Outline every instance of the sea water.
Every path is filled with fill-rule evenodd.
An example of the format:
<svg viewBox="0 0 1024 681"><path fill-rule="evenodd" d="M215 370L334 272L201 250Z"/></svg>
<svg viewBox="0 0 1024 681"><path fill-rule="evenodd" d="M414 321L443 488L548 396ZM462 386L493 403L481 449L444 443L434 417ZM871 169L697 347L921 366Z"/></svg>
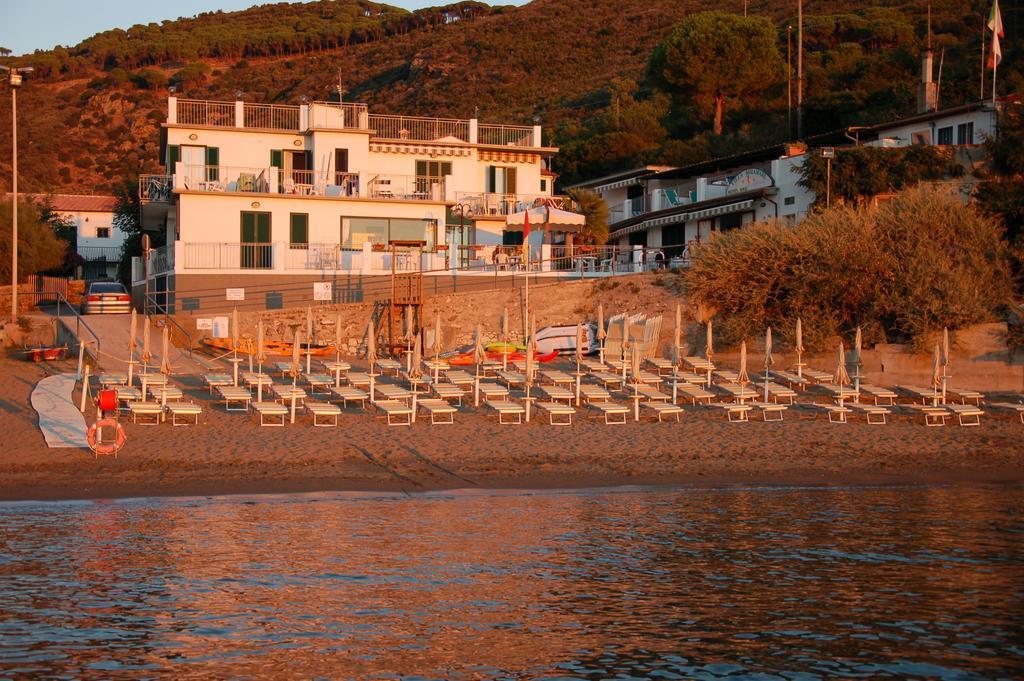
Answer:
<svg viewBox="0 0 1024 681"><path fill-rule="evenodd" d="M415 496L339 494L0 504L0 676L310 678L426 679L531 678L1008 678L1024 676L1024 490L1018 486L952 486L944 487L645 489L527 492L436 493Z"/></svg>

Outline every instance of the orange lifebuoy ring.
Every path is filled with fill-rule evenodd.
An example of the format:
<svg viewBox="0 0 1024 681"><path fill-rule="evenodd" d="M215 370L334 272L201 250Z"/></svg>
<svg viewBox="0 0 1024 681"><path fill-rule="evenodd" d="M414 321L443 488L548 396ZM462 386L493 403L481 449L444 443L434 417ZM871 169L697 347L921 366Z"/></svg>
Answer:
<svg viewBox="0 0 1024 681"><path fill-rule="evenodd" d="M122 426L114 418L104 418L98 420L91 425L87 433L87 439L90 449L98 455L101 454L105 455L114 454L123 447L127 439L126 434ZM102 428L115 428L115 436L113 440L100 440L99 435Z"/></svg>

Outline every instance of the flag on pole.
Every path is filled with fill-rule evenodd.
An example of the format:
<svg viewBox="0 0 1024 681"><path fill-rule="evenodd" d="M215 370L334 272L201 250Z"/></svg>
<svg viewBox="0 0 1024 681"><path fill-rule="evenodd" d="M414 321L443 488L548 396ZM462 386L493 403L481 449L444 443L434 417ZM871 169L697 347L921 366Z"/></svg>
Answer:
<svg viewBox="0 0 1024 681"><path fill-rule="evenodd" d="M1005 35L998 0L994 0L987 25L988 29L993 32L991 47L988 62L988 68L993 69L1001 62L1002 58L1000 40Z"/></svg>
<svg viewBox="0 0 1024 681"><path fill-rule="evenodd" d="M524 264L528 264L529 258L528 241L530 232L529 211L528 209L524 215L523 239L523 243L522 247L523 251L523 260Z"/></svg>

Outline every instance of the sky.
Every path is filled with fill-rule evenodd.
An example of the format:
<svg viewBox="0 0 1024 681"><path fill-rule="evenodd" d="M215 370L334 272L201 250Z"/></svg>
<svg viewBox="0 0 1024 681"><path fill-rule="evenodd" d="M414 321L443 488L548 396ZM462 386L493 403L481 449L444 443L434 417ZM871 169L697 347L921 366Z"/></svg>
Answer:
<svg viewBox="0 0 1024 681"><path fill-rule="evenodd" d="M122 28L218 10L233 11L268 2L273 0L174 0L170 2L149 2L137 0L0 0L0 46L10 49L14 55L29 53L39 49L47 50L57 45L71 46L96 33L113 28ZM445 4L444 0L385 0L386 4L411 9ZM500 4L524 5L527 0L501 0Z"/></svg>

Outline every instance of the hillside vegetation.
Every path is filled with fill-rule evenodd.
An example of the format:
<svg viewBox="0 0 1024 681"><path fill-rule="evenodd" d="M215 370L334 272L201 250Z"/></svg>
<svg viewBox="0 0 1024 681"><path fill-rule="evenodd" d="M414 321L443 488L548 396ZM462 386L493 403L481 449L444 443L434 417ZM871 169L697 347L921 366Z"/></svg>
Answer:
<svg viewBox="0 0 1024 681"><path fill-rule="evenodd" d="M365 101L375 110L414 115L469 117L478 111L481 120L527 124L537 115L546 128L547 142L563 147L555 167L569 181L644 162L679 164L779 141L787 136L785 75L726 113L721 136L712 134L706 115L648 74L652 55L684 13L684 4L673 0L536 0L522 7L495 7L469 2L411 12L363 0L261 5L241 12L213 12L186 19L106 31L75 45L0 61L38 68L19 94L20 187L26 191L108 192L140 173L158 170L159 125L165 115L166 86L172 82L184 98L233 99L239 90L247 100L287 103L331 97L340 76L347 101ZM912 114L925 28L925 2L870 0L854 4L840 0L806 1L806 133ZM979 96L981 24L990 0L932 0L933 45L943 53L942 104L956 104ZM795 25L795 1L750 0L749 13L767 18L777 30L779 54L786 56L787 25ZM1021 74L1016 57L1019 12L1005 11L1007 34L999 80L1007 89L1019 89ZM711 10L742 12L742 0L689 0L685 13ZM10 111L5 94L0 101L0 146L10 148ZM10 184L9 154L0 155L0 189Z"/></svg>

